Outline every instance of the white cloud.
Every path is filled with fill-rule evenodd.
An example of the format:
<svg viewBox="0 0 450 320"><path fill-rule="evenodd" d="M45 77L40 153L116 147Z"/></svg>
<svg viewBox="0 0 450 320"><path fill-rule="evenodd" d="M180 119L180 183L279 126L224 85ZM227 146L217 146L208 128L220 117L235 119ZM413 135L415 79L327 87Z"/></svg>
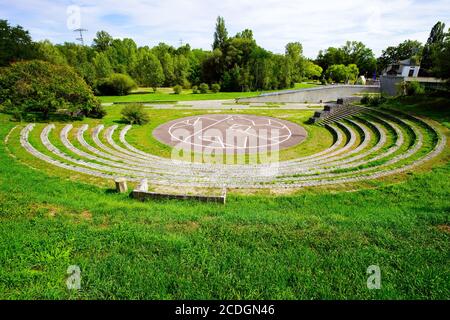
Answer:
<svg viewBox="0 0 450 320"><path fill-rule="evenodd" d="M93 1L81 0L77 1L23 0L10 1L0 0L0 16L23 26L31 31L33 37L37 39L48 38L55 42L74 41L75 37L72 31L66 28L66 8L70 5L80 5L82 15L82 26L90 30L85 37L90 42L98 30L106 30L116 37L131 37L140 45L154 45L161 41L177 46L180 39L194 47L209 49L213 36L215 20L218 15L224 16L231 35L246 28L252 29L259 44L264 47L275 52L283 52L285 44L292 41L299 41L303 44L306 56L315 57L320 49L324 49L330 46L340 46L347 40L362 40L378 54L387 46L396 44L408 38L425 41L432 26L439 20L450 24L450 0L419 1L407 0L316 0L223 0L219 2L208 0L139 0L121 1L117 0ZM119 24L104 18L109 15L117 15L129 17Z"/></svg>

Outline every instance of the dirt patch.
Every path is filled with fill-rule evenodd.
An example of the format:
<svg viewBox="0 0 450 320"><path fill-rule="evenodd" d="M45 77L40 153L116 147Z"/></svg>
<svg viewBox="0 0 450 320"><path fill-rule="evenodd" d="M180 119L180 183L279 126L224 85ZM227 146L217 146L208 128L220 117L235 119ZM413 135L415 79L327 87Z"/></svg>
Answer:
<svg viewBox="0 0 450 320"><path fill-rule="evenodd" d="M44 216L48 218L53 218L58 214L64 211L64 208L56 205L48 204L34 204L30 207L32 207L33 214L34 213L44 212Z"/></svg>
<svg viewBox="0 0 450 320"><path fill-rule="evenodd" d="M167 225L166 229L170 232L178 232L191 233L197 231L200 227L199 223L195 221L188 221L184 222L179 222Z"/></svg>
<svg viewBox="0 0 450 320"><path fill-rule="evenodd" d="M80 217L85 220L92 220L92 213L86 210L84 211L80 214Z"/></svg>
<svg viewBox="0 0 450 320"><path fill-rule="evenodd" d="M437 226L437 229L442 232L449 234L450 234L450 226L448 225L441 225Z"/></svg>

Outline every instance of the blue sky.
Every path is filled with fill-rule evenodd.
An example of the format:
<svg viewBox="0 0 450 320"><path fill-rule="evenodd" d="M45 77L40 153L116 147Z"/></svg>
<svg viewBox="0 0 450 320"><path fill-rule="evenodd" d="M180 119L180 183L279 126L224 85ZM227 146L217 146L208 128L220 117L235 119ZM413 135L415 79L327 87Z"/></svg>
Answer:
<svg viewBox="0 0 450 320"><path fill-rule="evenodd" d="M298 41L303 44L305 55L314 58L320 49L324 49L330 46L340 46L347 40L356 40L364 42L378 55L388 46L397 44L406 39L413 39L425 42L432 26L438 21L444 21L450 28L450 0L433 0L429 1L407 0L225 0L218 1L208 0L131 0L127 1L113 0L98 1L42 0L0 0L0 19L7 19L12 24L19 24L28 29L35 40L48 39L55 43L75 40L76 36L71 29L78 24L87 29L86 42L90 44L97 30L106 30L113 36L119 38L130 37L140 45L153 46L162 41L178 47L180 40L196 48L210 49L214 30L215 20L218 15L224 16L230 35L247 28L252 29L258 44L274 52L282 53L287 42ZM77 19L77 7L80 11L80 20Z"/></svg>

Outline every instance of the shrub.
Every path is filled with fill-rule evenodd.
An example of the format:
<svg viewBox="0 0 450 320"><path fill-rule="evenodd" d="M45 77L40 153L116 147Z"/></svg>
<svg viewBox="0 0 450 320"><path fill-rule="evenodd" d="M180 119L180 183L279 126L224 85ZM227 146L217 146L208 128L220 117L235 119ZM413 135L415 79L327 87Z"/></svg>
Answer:
<svg viewBox="0 0 450 320"><path fill-rule="evenodd" d="M361 103L365 105L373 107L377 107L386 102L386 98L384 96L374 95L364 95L362 99L361 98Z"/></svg>
<svg viewBox="0 0 450 320"><path fill-rule="evenodd" d="M425 93L425 90L423 86L417 81L410 81L412 82L408 82L408 84L406 87L406 92L408 96L410 96L421 95Z"/></svg>
<svg viewBox="0 0 450 320"><path fill-rule="evenodd" d="M8 67L0 70L0 104L3 104L5 111L13 114L14 118L20 120L25 113L30 112L35 112L42 115L44 119L48 119L50 114L55 112L64 111L72 117L79 116L90 116L94 113L100 115L102 114L99 100L94 95L91 89L82 78L78 75L74 69L66 65L54 65L47 62L36 60L15 63Z"/></svg>
<svg viewBox="0 0 450 320"><path fill-rule="evenodd" d="M183 89L182 86L178 85L174 86L173 90L175 94L181 94Z"/></svg>
<svg viewBox="0 0 450 320"><path fill-rule="evenodd" d="M199 92L199 90L197 86L193 86L192 89L192 93L194 94L198 94Z"/></svg>
<svg viewBox="0 0 450 320"><path fill-rule="evenodd" d="M421 95L425 93L425 88L417 81L413 81L409 82L405 81L401 81L397 86L397 90L400 96L401 95L406 96L410 96Z"/></svg>
<svg viewBox="0 0 450 320"><path fill-rule="evenodd" d="M204 94L208 93L209 88L208 84L204 83L202 83L201 85L200 83L199 89L200 93Z"/></svg>
<svg viewBox="0 0 450 320"><path fill-rule="evenodd" d="M214 83L213 85L212 83L211 89L213 93L216 93L220 92L221 87L220 84Z"/></svg>
<svg viewBox="0 0 450 320"><path fill-rule="evenodd" d="M106 78L102 79L98 81L96 86L96 90L99 95L106 95L121 96L129 94L132 90L138 88L135 82L129 75L116 73Z"/></svg>
<svg viewBox="0 0 450 320"><path fill-rule="evenodd" d="M122 115L124 120L128 123L133 124L137 124L142 125L148 123L150 119L143 106L144 105L138 104L129 104L124 107L121 112Z"/></svg>
<svg viewBox="0 0 450 320"><path fill-rule="evenodd" d="M370 96L368 95L364 95L361 100L361 104L366 105L368 105L370 101Z"/></svg>
<svg viewBox="0 0 450 320"><path fill-rule="evenodd" d="M89 112L85 115L91 118L98 119L102 119L107 113L105 109L99 104L100 105L96 106L89 111L87 111Z"/></svg>
<svg viewBox="0 0 450 320"><path fill-rule="evenodd" d="M383 96L372 96L369 101L369 106L376 107L377 107L386 102L387 99Z"/></svg>

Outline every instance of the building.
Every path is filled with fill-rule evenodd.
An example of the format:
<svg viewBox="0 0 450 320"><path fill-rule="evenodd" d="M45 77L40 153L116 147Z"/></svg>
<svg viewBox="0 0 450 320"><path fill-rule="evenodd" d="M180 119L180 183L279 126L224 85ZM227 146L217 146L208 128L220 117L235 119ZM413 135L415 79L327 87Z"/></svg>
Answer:
<svg viewBox="0 0 450 320"><path fill-rule="evenodd" d="M398 87L401 82L406 82L417 81L423 86L428 89L438 89L442 87L444 83L443 80L430 77L419 77L420 66L412 59L407 59L391 65L384 70L380 80L381 93L390 96L396 96L398 93Z"/></svg>
<svg viewBox="0 0 450 320"><path fill-rule="evenodd" d="M383 76L397 76L407 78L417 78L419 74L420 68L420 66L411 59L405 59L407 60L398 61L400 62L391 65L386 68L383 73Z"/></svg>

